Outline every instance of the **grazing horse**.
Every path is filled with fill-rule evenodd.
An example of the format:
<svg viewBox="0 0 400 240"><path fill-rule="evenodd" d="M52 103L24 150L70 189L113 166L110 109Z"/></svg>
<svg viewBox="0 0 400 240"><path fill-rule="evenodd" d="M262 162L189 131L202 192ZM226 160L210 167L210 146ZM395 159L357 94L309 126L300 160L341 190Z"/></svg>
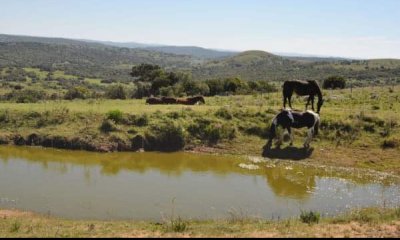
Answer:
<svg viewBox="0 0 400 240"><path fill-rule="evenodd" d="M317 111L316 113L319 113L324 101L322 95L321 90L317 82L313 80L311 81L307 81L293 80L291 81L285 81L283 85L284 108L286 108L286 104L287 100L289 101L289 105L292 109L291 103L291 99L293 92L300 96L304 96L308 95L309 96L308 100L306 104L306 111L311 100L312 108L313 112L314 110L314 98L316 94L318 96Z"/></svg>
<svg viewBox="0 0 400 240"><path fill-rule="evenodd" d="M198 96L194 97L184 98L179 98L176 100L178 104L190 105L194 105L200 102L204 104L205 104L205 100L203 96Z"/></svg>
<svg viewBox="0 0 400 240"><path fill-rule="evenodd" d="M290 128L299 128L308 127L308 134L304 144L304 148L309 148L312 137L318 134L318 131L320 122L320 118L318 114L312 111L308 110L304 112L299 112L288 109L284 109L279 113L277 114L272 123L270 129L270 133L268 142L266 146L269 149L272 145L272 141L276 136L276 127L281 126L288 131L291 140L290 145L293 145L293 135Z"/></svg>

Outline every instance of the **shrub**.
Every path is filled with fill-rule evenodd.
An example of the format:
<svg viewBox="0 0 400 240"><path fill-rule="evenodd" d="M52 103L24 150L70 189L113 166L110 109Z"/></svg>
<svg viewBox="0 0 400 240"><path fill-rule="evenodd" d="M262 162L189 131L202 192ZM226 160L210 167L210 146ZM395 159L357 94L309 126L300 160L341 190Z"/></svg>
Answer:
<svg viewBox="0 0 400 240"><path fill-rule="evenodd" d="M229 110L227 108L223 107L219 109L215 112L215 116L228 120L230 120L234 117L233 116Z"/></svg>
<svg viewBox="0 0 400 240"><path fill-rule="evenodd" d="M108 88L106 92L106 96L111 99L126 99L126 92L123 87L122 85L113 85Z"/></svg>
<svg viewBox="0 0 400 240"><path fill-rule="evenodd" d="M112 120L116 123L121 123L124 119L123 120L124 115L123 117L123 112L117 109L118 110L112 110L108 112L107 111L106 118Z"/></svg>
<svg viewBox="0 0 400 240"><path fill-rule="evenodd" d="M301 211L301 213L300 218L303 223L311 224L312 223L318 223L320 219L320 214L318 212L308 211L310 212L305 211Z"/></svg>
<svg viewBox="0 0 400 240"><path fill-rule="evenodd" d="M81 87L77 86L79 87L74 87L68 90L64 97L64 98L68 100L79 99L86 99L89 95L90 94L89 90L83 87Z"/></svg>
<svg viewBox="0 0 400 240"><path fill-rule="evenodd" d="M364 131L372 133L376 132L375 131L375 126L374 124L366 123L363 127Z"/></svg>
<svg viewBox="0 0 400 240"><path fill-rule="evenodd" d="M0 113L0 123L5 123L9 122L10 118L10 115L8 110L2 110Z"/></svg>
<svg viewBox="0 0 400 240"><path fill-rule="evenodd" d="M178 219L175 220L171 220L171 227L174 232L184 232L187 228L187 224L188 226L187 222L183 221L179 216Z"/></svg>
<svg viewBox="0 0 400 240"><path fill-rule="evenodd" d="M166 121L166 122L156 125L151 126L149 130L145 134L146 144L145 148L148 150L175 151L180 150L185 146L185 135L183 130L181 126L174 122L170 121Z"/></svg>
<svg viewBox="0 0 400 240"><path fill-rule="evenodd" d="M129 120L131 123L132 124L139 127L147 126L149 122L149 118L147 114L143 114L138 116L136 115L131 115L129 116Z"/></svg>
<svg viewBox="0 0 400 240"><path fill-rule="evenodd" d="M344 78L340 76L332 76L330 77L329 77L324 81L323 86L324 89L335 89L339 88L340 89L344 89L346 85L346 82Z"/></svg>
<svg viewBox="0 0 400 240"><path fill-rule="evenodd" d="M112 131L116 131L117 129L116 125L115 125L114 121L113 121L109 119L104 119L100 127L100 130L105 133L112 132Z"/></svg>
<svg viewBox="0 0 400 240"><path fill-rule="evenodd" d="M23 90L14 90L10 93L6 95L6 99L9 100L13 100L17 102L18 103L35 103L39 101L39 100L43 100L47 98L47 97L46 93L42 90L35 90L29 89L25 89Z"/></svg>
<svg viewBox="0 0 400 240"><path fill-rule="evenodd" d="M232 139L236 137L236 129L233 125L226 123L222 123L220 122L201 118L203 119L196 119L194 123L188 126L188 131L192 136L201 140L206 141L210 144L215 144L222 140L227 139Z"/></svg>
<svg viewBox="0 0 400 240"><path fill-rule="evenodd" d="M390 138L392 139L386 139L382 142L381 146L383 149L392 148L398 148L400 145L400 140L395 138Z"/></svg>
<svg viewBox="0 0 400 240"><path fill-rule="evenodd" d="M212 124L208 126L205 130L205 134L207 139L210 144L215 144L224 139L232 139L236 137L236 129L230 125L226 124L222 124L216 123L218 124Z"/></svg>
<svg viewBox="0 0 400 240"><path fill-rule="evenodd" d="M245 133L249 135L253 135L258 136L264 138L268 137L269 132L269 128L264 124L258 124L260 125L254 124L248 124L250 125L245 125L247 126L241 129L245 132Z"/></svg>

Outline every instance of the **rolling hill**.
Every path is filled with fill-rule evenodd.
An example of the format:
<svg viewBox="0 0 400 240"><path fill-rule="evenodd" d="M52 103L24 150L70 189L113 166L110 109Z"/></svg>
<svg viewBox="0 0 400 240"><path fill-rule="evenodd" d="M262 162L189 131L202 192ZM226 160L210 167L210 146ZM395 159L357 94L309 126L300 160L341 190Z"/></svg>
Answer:
<svg viewBox="0 0 400 240"><path fill-rule="evenodd" d="M296 78L322 80L331 75L341 75L367 84L372 83L394 81L400 82L400 60L394 59L354 60L329 58L325 60L319 58L295 57L284 57L262 51L248 51L236 54L220 52L196 47L181 47L159 46L132 48L111 46L105 43L57 38L27 37L22 36L0 35L0 66L33 67L50 70L60 70L72 75L112 80L118 80L127 81L131 80L129 73L132 66L143 63L157 64L169 70L191 72L194 80L231 77L239 77L245 80L258 80L281 81Z"/></svg>

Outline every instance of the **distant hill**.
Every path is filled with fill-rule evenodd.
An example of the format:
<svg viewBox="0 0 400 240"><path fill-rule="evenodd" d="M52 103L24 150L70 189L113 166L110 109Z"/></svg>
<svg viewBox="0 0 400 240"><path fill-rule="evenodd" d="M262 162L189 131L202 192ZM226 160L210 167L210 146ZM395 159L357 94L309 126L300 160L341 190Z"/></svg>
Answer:
<svg viewBox="0 0 400 240"><path fill-rule="evenodd" d="M134 49L113 47L98 43L92 43L81 41L67 39L49 38L43 38L16 36L0 35L0 66L31 67L39 67L43 69L53 69L66 71L67 73L79 76L94 77L105 79L122 80L126 80L131 79L129 73L132 66L143 63L157 64L165 68L178 70L190 69L192 65L201 62L201 60L188 56L180 56L161 52L157 52L143 49Z"/></svg>
<svg viewBox="0 0 400 240"><path fill-rule="evenodd" d="M25 43L29 42L33 43L53 44L62 45L86 46L96 46L98 47L103 45L95 42L88 43L90 42L76 40L61 38L55 38L41 37L12 35L0 34L0 42L5 43Z"/></svg>
<svg viewBox="0 0 400 240"><path fill-rule="evenodd" d="M193 76L201 79L205 79L215 77L238 77L248 79L278 80L278 75L275 74L284 71L290 71L290 69L294 69L298 66L302 65L301 63L284 58L267 52L259 51L246 51L234 56L220 60L214 60L194 67L193 72Z"/></svg>
<svg viewBox="0 0 400 240"><path fill-rule="evenodd" d="M25 36L16 36L0 34L0 66L35 67L50 70L61 70L73 75L119 81L127 81L131 80L129 73L132 66L143 63L157 64L169 70L190 72L194 80L231 77L239 77L245 80L259 80L280 81L297 78L302 79L313 79L321 81L331 75L339 75L359 81L370 82L400 81L400 60L396 59L355 60L338 58L300 57L284 57L262 51L248 51L239 53L219 51L195 47L146 46L132 47L118 47L102 42L87 40L76 40L60 38L49 38Z"/></svg>
<svg viewBox="0 0 400 240"><path fill-rule="evenodd" d="M220 51L202 48L201 47L189 46L160 46L158 47L146 47L145 49L151 50L168 53L180 55L186 55L193 56L198 58L211 59L216 59L234 56L235 55L239 52Z"/></svg>
<svg viewBox="0 0 400 240"><path fill-rule="evenodd" d="M209 49L193 46L172 46L157 44L147 44L132 42L120 42L104 41L82 40L88 42L100 43L106 45L117 47L130 48L140 48L148 50L179 55L186 55L202 59L214 59L228 57L238 54L240 52L230 51L225 51Z"/></svg>
<svg viewBox="0 0 400 240"><path fill-rule="evenodd" d="M194 78L199 79L234 77L238 77L249 80L259 80L282 81L292 79L312 79L320 81L332 75L341 75L347 78L352 78L361 81L380 81L384 79L397 79L400 74L400 60L396 59L377 60L348 60L332 59L324 61L320 59L316 60L304 58L298 59L278 56L267 52L259 51L247 51L232 57L220 60L215 60L193 67L193 74Z"/></svg>

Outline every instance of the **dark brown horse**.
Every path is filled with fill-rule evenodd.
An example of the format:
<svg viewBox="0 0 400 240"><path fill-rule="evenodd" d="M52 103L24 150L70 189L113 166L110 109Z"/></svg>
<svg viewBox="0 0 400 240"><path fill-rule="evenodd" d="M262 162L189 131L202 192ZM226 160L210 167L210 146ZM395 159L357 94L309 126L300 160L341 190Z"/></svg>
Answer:
<svg viewBox="0 0 400 240"><path fill-rule="evenodd" d="M291 102L291 98L294 91L297 95L302 96L306 96L308 95L309 97L306 104L306 111L311 100L311 102L313 111L314 111L314 100L315 94L318 98L317 109L317 113L319 113L324 100L323 99L321 90L317 82L313 80L311 81L307 81L294 80L290 81L285 81L283 85L284 108L286 108L286 104L287 100L289 101L289 105L292 109Z"/></svg>
<svg viewBox="0 0 400 240"><path fill-rule="evenodd" d="M175 104L177 103L177 99L172 97L163 97L161 98L164 105L165 104Z"/></svg>
<svg viewBox="0 0 400 240"><path fill-rule="evenodd" d="M201 102L201 103L205 104L205 100L203 96L195 96L197 97L181 98L176 99L178 104L190 105L194 105Z"/></svg>
<svg viewBox="0 0 400 240"><path fill-rule="evenodd" d="M150 97L146 99L146 104L152 104L150 105L157 104L163 104L163 102L161 98L151 97Z"/></svg>

